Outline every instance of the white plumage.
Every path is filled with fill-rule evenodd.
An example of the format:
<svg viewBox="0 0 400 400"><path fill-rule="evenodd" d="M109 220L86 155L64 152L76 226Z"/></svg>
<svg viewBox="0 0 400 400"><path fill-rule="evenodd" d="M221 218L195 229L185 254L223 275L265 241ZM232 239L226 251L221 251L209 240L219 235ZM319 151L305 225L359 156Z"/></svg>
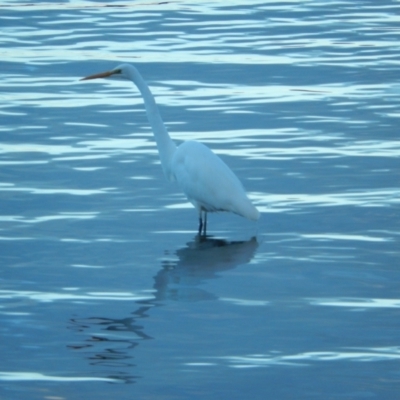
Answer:
<svg viewBox="0 0 400 400"><path fill-rule="evenodd" d="M135 67L124 63L113 70L89 76L81 80L118 76L132 81L138 88L142 95L146 109L148 119L153 131L157 145L163 170L167 178L172 181L176 181L180 188L197 210L199 214L199 234L206 234L207 212L229 211L254 221L259 218L259 212L248 198L240 181L227 165L204 144L194 141L185 141L177 147L170 137L164 125L154 98L147 85Z"/></svg>

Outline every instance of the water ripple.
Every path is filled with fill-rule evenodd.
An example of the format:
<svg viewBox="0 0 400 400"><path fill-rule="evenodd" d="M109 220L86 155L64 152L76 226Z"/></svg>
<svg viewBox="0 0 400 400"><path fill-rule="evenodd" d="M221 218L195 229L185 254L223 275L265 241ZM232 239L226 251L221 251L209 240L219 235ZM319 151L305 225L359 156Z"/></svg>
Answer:
<svg viewBox="0 0 400 400"><path fill-rule="evenodd" d="M115 398L115 386L100 382L135 382L140 374L148 384L135 385L136 398L155 397L167 387L166 395L211 398L218 393L222 399L241 396L244 387L248 398L261 398L267 391L276 397L305 399L310 397L360 398L360 383L371 398L396 398L399 356L397 311L400 307L398 292L399 204L399 99L400 6L398 1L313 0L202 2L117 1L23 2L4 0L0 5L0 62L2 67L0 115L0 178L2 266L0 283L2 352L7 365L0 374L9 398L31 399L35 384L49 398L66 397L62 383L86 381L84 393L92 398ZM177 189L164 183L157 152L140 95L131 83L114 80L79 82L81 77L108 69L122 62L135 63L152 89L172 138L178 142L194 138L207 144L234 169L263 215L256 226L233 216L211 215L210 231L225 236L251 237L255 234L264 239L250 257L233 266L234 252L217 238L213 251L181 247L195 234L197 216ZM274 367L273 379L252 373L236 383L237 370ZM282 385L295 366L302 375L288 386ZM71 397L79 398L78 389L65 385ZM188 376L203 370L188 384ZM130 398L126 389L117 394Z"/></svg>
<svg viewBox="0 0 400 400"><path fill-rule="evenodd" d="M37 381L60 382L89 382L93 381L116 382L119 380L115 379L109 378L91 377L79 376L74 377L70 377L51 375L44 374L36 372L10 372L0 371L0 381Z"/></svg>
<svg viewBox="0 0 400 400"><path fill-rule="evenodd" d="M311 299L310 302L311 305L323 306L340 307L347 307L351 309L368 309L391 308L400 308L400 299L339 299Z"/></svg>
<svg viewBox="0 0 400 400"><path fill-rule="evenodd" d="M57 302L62 301L80 302L89 301L105 301L103 300L112 301L137 301L150 299L154 296L144 295L140 295L132 293L114 292L100 292L77 293L66 288L64 292L47 292L33 291L11 290L0 290L0 298L4 300L14 300L18 299L23 300L29 300L41 303Z"/></svg>
<svg viewBox="0 0 400 400"><path fill-rule="evenodd" d="M295 354L288 354L286 355L277 353L242 356L228 356L220 358L220 362L227 363L227 366L234 368L259 368L275 366L306 366L316 362L342 362L346 361L355 362L372 362L395 361L400 359L400 348L396 347L383 347L381 348L361 348L343 349L340 351L329 351L307 352ZM211 363L207 364L188 363L184 365L197 366L211 366L216 364Z"/></svg>
<svg viewBox="0 0 400 400"><path fill-rule="evenodd" d="M400 204L400 190L396 188L395 189L379 190L368 190L356 192L340 193L312 194L275 194L251 193L251 198L259 205L260 209L266 212L281 212L292 211L307 207L332 207L345 206L368 207L385 207L389 205L396 205Z"/></svg>

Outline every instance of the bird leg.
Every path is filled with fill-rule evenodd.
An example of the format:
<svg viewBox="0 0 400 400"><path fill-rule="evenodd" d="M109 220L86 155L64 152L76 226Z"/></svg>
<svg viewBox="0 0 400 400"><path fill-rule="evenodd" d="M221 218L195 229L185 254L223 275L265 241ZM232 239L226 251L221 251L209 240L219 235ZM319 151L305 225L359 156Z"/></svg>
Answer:
<svg viewBox="0 0 400 400"><path fill-rule="evenodd" d="M200 212L199 223L198 234L200 237L202 233L203 223L201 215L201 214Z"/></svg>
<svg viewBox="0 0 400 400"><path fill-rule="evenodd" d="M207 212L204 211L204 221L203 218L202 211L200 211L199 221L199 225L198 234L200 236L206 236L207 220Z"/></svg>

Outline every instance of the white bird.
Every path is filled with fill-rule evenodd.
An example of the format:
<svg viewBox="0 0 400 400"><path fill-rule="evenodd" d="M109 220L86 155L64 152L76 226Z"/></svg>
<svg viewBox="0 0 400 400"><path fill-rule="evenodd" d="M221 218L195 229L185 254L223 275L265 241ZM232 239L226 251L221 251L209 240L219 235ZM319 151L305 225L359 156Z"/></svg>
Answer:
<svg viewBox="0 0 400 400"><path fill-rule="evenodd" d="M136 68L127 64L122 64L112 70L88 76L80 80L85 80L115 76L131 80L138 88L143 98L149 122L152 128L157 145L162 167L166 178L171 181L175 181L199 213L199 226L198 230L199 236L206 235L207 217L207 212L229 211L251 220L259 220L259 212L248 198L240 181L227 165L205 145L196 141L186 141L177 146L168 134L151 91Z"/></svg>

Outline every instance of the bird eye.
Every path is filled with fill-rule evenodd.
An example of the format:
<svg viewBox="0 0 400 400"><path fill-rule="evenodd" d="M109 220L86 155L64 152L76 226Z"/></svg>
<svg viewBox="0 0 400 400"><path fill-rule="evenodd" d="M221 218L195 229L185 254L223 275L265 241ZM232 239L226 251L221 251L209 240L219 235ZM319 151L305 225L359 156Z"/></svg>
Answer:
<svg viewBox="0 0 400 400"><path fill-rule="evenodd" d="M122 70L121 69L118 69L114 70L114 73L117 74L121 74L122 72Z"/></svg>

